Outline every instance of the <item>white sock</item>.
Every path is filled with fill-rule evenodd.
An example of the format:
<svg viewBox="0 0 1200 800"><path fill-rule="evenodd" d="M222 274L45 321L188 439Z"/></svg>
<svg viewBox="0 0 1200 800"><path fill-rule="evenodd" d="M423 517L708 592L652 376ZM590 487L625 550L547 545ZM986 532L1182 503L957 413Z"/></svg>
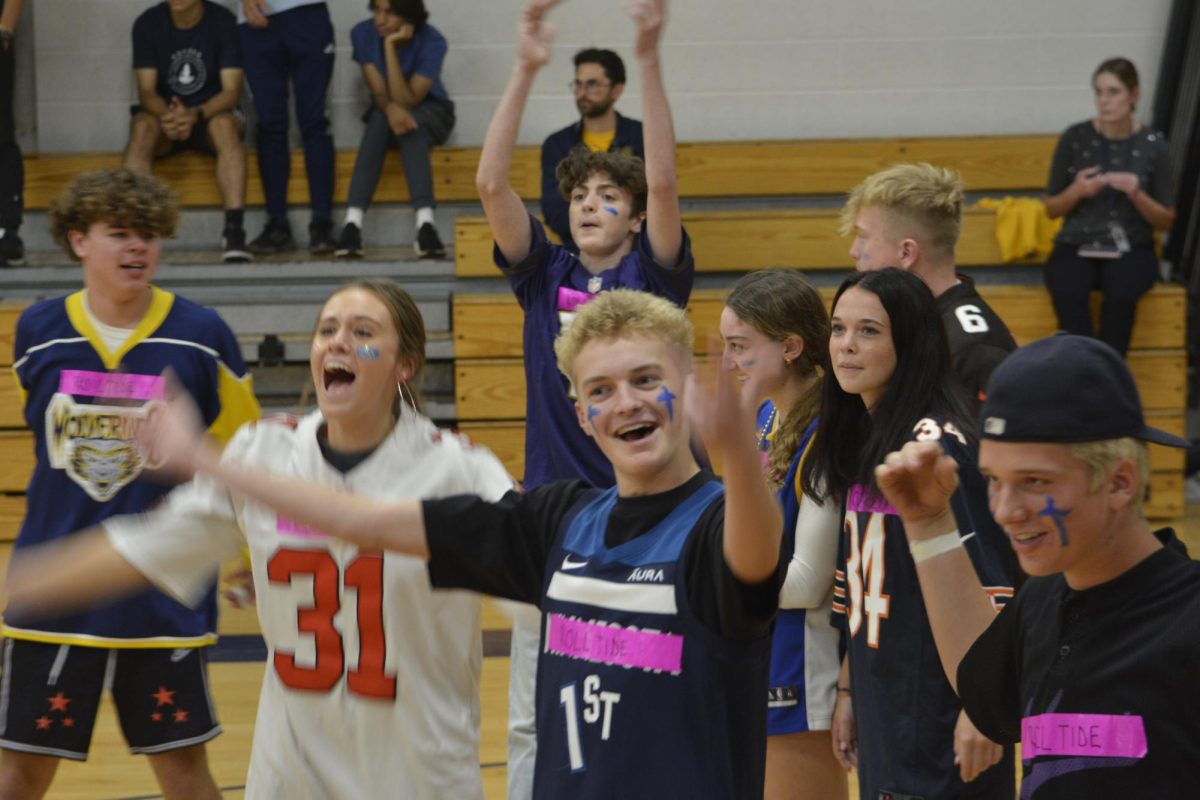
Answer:
<svg viewBox="0 0 1200 800"><path fill-rule="evenodd" d="M0 239L1 237L2 239L6 232L6 229L2 228L0 228Z"/></svg>
<svg viewBox="0 0 1200 800"><path fill-rule="evenodd" d="M361 228L363 224L364 215L364 211L362 208L354 207L348 207L346 212L345 221L345 225L353 224Z"/></svg>
<svg viewBox="0 0 1200 800"><path fill-rule="evenodd" d="M434 215L434 211L432 207L423 207L416 210L416 227L418 231L423 224L427 223L435 225Z"/></svg>

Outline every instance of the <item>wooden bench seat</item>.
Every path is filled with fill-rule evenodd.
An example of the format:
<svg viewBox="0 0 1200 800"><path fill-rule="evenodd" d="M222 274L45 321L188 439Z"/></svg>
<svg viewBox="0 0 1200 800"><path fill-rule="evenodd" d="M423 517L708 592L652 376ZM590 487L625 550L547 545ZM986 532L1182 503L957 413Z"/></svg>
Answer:
<svg viewBox="0 0 1200 800"><path fill-rule="evenodd" d="M925 161L959 169L970 191L1002 191L1040 189L1044 184L1056 137L1052 135L990 136L680 143L676 149L680 195L686 197L821 195L844 193L867 175L897 161ZM119 166L120 153L68 153L31 155L25 158L25 208L44 210L76 174L90 168ZM183 206L221 206L212 159L191 152L156 161L155 170L177 190ZM431 155L436 194L441 201L477 201L474 181L480 147L439 147ZM541 196L539 147L529 146L516 149L509 177L514 188L527 201ZM405 202L410 199L397 153L389 152L374 202ZM334 201L344 204L357 147L336 152ZM302 152L292 151L288 202L307 206L308 197ZM247 204L263 204L256 158L248 158Z"/></svg>
<svg viewBox="0 0 1200 800"><path fill-rule="evenodd" d="M698 272L746 271L771 267L785 267L813 270L843 270L853 267L849 252L851 240L839 233L839 208L685 212L682 217L692 242ZM486 220L483 216L458 216L455 221L455 272L458 277L494 277L499 273L493 263L493 238ZM964 266L995 265L1003 263L995 232L996 212L990 209L970 208L964 210L963 230L956 249L957 263Z"/></svg>
<svg viewBox="0 0 1200 800"><path fill-rule="evenodd" d="M460 293L455 296L452 317L455 352L455 395L460 429L495 451L514 475L523 475L525 380L521 358L523 314L510 294L469 295ZM1160 284L1142 299L1128 359L1151 423L1179 435L1185 435L1186 355L1184 349L1186 297L1182 286ZM1027 342L1053 333L1055 319L1047 293L1041 286L982 285L979 291L1009 326L1018 341ZM1152 491L1147 513L1157 518L1178 516L1183 510L1183 471L1185 454L1180 450L1151 445ZM693 293L687 310L696 326L698 355L711 331L715 333L723 303L724 291L700 290ZM836 289L829 287L820 290L828 303ZM1093 296L1093 312L1098 312L1099 295Z"/></svg>

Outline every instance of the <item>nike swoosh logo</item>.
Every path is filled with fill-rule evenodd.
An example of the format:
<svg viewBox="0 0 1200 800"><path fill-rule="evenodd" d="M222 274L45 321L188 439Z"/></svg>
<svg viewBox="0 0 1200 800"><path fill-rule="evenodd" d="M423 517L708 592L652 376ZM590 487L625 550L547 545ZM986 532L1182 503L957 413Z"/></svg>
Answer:
<svg viewBox="0 0 1200 800"><path fill-rule="evenodd" d="M561 568L563 570L571 570L578 569L587 565L587 559L577 562L571 560L571 556L569 554L564 557Z"/></svg>
<svg viewBox="0 0 1200 800"><path fill-rule="evenodd" d="M177 663L181 661L191 653L191 649L186 648L174 649L170 656L171 663Z"/></svg>

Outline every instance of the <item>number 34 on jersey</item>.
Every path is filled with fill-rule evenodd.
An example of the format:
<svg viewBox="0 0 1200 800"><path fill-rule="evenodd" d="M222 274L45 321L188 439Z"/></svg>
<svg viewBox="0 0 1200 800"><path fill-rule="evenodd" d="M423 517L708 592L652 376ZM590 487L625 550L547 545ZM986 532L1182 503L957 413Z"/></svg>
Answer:
<svg viewBox="0 0 1200 800"><path fill-rule="evenodd" d="M887 540L890 535L901 537L900 544L905 545L904 534L898 516L880 499L875 499L867 509L855 501L864 495L860 492L852 492L844 522L849 545L845 565L845 611L851 638L857 636L865 625L866 642L870 648L879 648L882 622L890 616L892 598L885 590ZM917 441L937 441L951 436L964 447L968 445L965 436L950 422L941 423L925 417L914 426L913 438Z"/></svg>

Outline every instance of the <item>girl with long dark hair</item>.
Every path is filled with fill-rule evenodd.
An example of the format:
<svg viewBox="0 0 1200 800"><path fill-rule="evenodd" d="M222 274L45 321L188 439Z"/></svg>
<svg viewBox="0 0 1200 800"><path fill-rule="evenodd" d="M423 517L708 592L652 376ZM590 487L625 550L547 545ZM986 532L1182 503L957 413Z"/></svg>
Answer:
<svg viewBox="0 0 1200 800"><path fill-rule="evenodd" d="M908 440L937 441L959 464L961 483L951 502L963 540L986 591L998 608L1012 593L1012 557L1007 541L988 513L985 485L975 466L975 433L966 399L955 382L946 336L932 295L921 279L893 267L879 271L856 273L841 284L833 303L827 365L832 379L825 381L817 433L801 473L804 492L840 503L844 509L833 605L835 621L840 620L848 647L838 684L833 726L834 752L845 767L857 766L861 798L876 798L882 793L927 797L1012 798L1014 777L1011 754L982 738L970 725L938 659L916 575L915 562L939 554L909 549L900 519L883 498L874 482L874 467Z"/></svg>

